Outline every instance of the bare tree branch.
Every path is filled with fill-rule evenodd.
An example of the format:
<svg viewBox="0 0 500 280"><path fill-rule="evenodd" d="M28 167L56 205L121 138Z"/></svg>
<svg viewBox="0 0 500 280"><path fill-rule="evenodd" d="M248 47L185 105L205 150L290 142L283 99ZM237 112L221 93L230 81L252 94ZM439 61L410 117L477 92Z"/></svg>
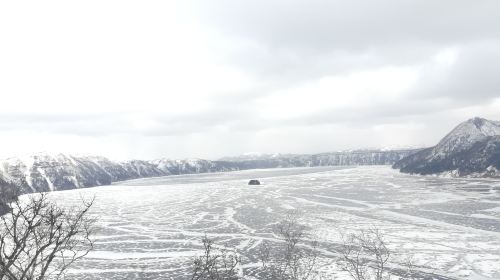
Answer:
<svg viewBox="0 0 500 280"><path fill-rule="evenodd" d="M213 240L212 240L205 236L202 240L204 250L203 255L196 257L193 261L193 271L191 279L194 280L235 280L239 279L237 271L238 266L241 264L241 258L235 254L229 254L225 249L215 249Z"/></svg>
<svg viewBox="0 0 500 280"><path fill-rule="evenodd" d="M62 277L69 266L86 255L94 247L91 238L93 226L95 219L90 217L88 212L95 200L83 201L82 206L71 209L60 208L53 202L48 199L47 194L31 195L23 200L15 200L9 203L9 211L4 215L0 217L0 279L19 280L29 280L53 278L57 279Z"/></svg>
<svg viewBox="0 0 500 280"><path fill-rule="evenodd" d="M317 241L308 246L304 245L307 234L305 226L298 223L298 214L294 212L289 214L275 227L275 233L282 242L276 246L272 246L269 242L264 241L261 246L259 256L263 268L266 275L266 279L287 280L305 280L312 279L318 275L317 266L318 251L317 248Z"/></svg>
<svg viewBox="0 0 500 280"><path fill-rule="evenodd" d="M342 235L343 243L340 252L341 256L338 262L341 269L349 274L354 280L385 280L390 279L392 275L390 269L386 268L391 256L391 253L387 246L386 242L381 231L374 228L375 229L363 230L357 233L353 233L346 235Z"/></svg>

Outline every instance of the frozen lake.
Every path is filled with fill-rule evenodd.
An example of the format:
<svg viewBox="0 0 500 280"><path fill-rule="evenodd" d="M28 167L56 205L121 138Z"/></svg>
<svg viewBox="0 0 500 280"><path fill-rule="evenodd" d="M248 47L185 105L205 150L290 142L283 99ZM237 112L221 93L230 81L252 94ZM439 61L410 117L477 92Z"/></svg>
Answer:
<svg viewBox="0 0 500 280"><path fill-rule="evenodd" d="M325 259L335 256L335 246L339 241L338 230L347 231L360 228L378 228L383 231L397 258L411 257L421 270L445 277L461 279L500 279L500 181L481 179L456 179L405 175L385 166L346 168L331 167L255 170L226 173L176 176L128 181L109 186L52 193L59 203L71 205L80 201L80 197L97 197L92 211L99 216L95 249L67 275L72 279L182 279L190 259L199 253L201 238L206 234L220 244L243 253L245 267L251 273L256 249L263 239L269 239L272 226L291 210L295 209L301 212L301 222L307 225L321 243ZM248 179L258 179L264 184L259 186L247 186Z"/></svg>

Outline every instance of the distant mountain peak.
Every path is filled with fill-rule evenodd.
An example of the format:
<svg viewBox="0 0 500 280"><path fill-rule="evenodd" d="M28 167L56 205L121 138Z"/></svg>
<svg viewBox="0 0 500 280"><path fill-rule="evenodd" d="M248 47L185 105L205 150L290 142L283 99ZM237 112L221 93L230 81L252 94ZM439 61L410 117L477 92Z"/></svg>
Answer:
<svg viewBox="0 0 500 280"><path fill-rule="evenodd" d="M263 154L256 158L244 159L236 161L214 161L194 158L173 160L169 159L159 159L150 161L144 160L132 160L121 162L116 162L100 156L80 156L57 153L49 153L43 152L21 157L15 157L0 161L0 178L5 181L13 182L20 189L21 193L42 192L79 188L111 184L113 182L132 179L159 176L242 170L260 168L298 167L321 166L356 165L383 165L392 164L407 155L416 151L411 150L395 151L368 150L338 153L306 154L301 155L291 154Z"/></svg>
<svg viewBox="0 0 500 280"><path fill-rule="evenodd" d="M450 151L455 151L467 149L477 141L485 138L486 137L500 135L500 123L495 121L488 120L480 117L476 117L463 122L457 126L441 140L435 148L435 153L446 153Z"/></svg>
<svg viewBox="0 0 500 280"><path fill-rule="evenodd" d="M495 172L487 172L487 170L496 170L500 168L500 164L498 154L500 151L500 122L478 117L474 117L458 125L449 133L435 146L414 154L396 163L394 167L399 169L404 172L412 173L427 174L454 171L458 174L469 174L473 173L482 174L490 174L487 176L497 176Z"/></svg>
<svg viewBox="0 0 500 280"><path fill-rule="evenodd" d="M476 127L476 128L480 129L487 121L486 119L479 117L475 117L473 118L468 120L468 122L472 122Z"/></svg>
<svg viewBox="0 0 500 280"><path fill-rule="evenodd" d="M475 117L471 119L470 119L466 122L471 123L478 129L478 130L486 136L491 136L500 135L500 122L488 120L480 117Z"/></svg>

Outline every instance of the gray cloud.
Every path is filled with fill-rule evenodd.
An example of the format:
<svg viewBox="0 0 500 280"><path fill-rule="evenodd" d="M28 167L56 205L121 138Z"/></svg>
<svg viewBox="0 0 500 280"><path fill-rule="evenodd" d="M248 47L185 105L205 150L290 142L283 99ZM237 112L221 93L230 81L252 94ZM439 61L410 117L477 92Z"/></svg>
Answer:
<svg viewBox="0 0 500 280"><path fill-rule="evenodd" d="M487 103L491 101L491 99L500 97L500 80L497 73L500 73L500 38L496 40L482 41L475 43L464 44L458 52L455 62L451 65L447 71L435 71L435 69L427 69L424 71L425 75L418 81L418 85L414 93L416 98L423 97L445 97L452 98L454 102L466 103L468 105Z"/></svg>
<svg viewBox="0 0 500 280"><path fill-rule="evenodd" d="M106 30L117 30L116 37L120 44L119 56L113 54L113 40L106 41L105 58L97 56L101 51L85 53L93 63L82 61L75 66L54 54L52 58L72 72L78 73L78 67L86 67L83 77L73 74L66 76L67 84L54 73L45 78L42 66L30 67L31 60L25 62L27 71L2 69L18 82L37 81L44 90L61 89L69 95L55 95L45 103L55 112L43 113L29 111L0 113L0 132L25 131L93 137L116 135L153 143L147 155L183 152L187 156L205 155L216 157L225 155L223 147L232 154L257 149L268 151L278 150L283 146L275 139L267 144L257 134L286 136L291 135L306 142L309 132L317 136L314 143L302 143L304 151L344 148L350 143L358 147L384 145L382 137L364 137L376 126L416 123L422 126L413 132L417 136L424 129L430 129L423 141L429 145L448 128L465 119L477 115L500 119L500 112L495 112L494 102L500 98L500 11L500 3L494 0L476 1L359 0L339 1L237 1L226 0L217 2L197 1L178 13L186 16L177 22L162 22L162 10L140 10L149 23L136 29L123 17L118 18L125 26L116 25L102 26ZM287 96L282 97L282 104L276 105L276 116L270 117L261 112L262 99L306 86L317 84L324 78L345 78L357 73L375 71L386 68L411 69L417 73L415 83L392 96L377 98L385 93L368 88L347 105L313 109L297 116L293 115L293 106ZM233 82L226 72L208 73L213 65L224 67L250 78L249 85L218 89L218 83ZM352 93L332 92L330 97L326 88L322 103L334 103ZM179 96L184 98L178 104L199 103L201 109L184 111L172 105ZM196 22L202 29L196 33L190 29L179 29L187 23ZM354 142L339 138L342 134L364 136ZM80 32L71 36L99 33L80 25ZM300 152L300 140L292 140L294 152ZM155 46L176 46L173 50L149 49ZM185 139L210 140L202 145ZM362 129L368 131L364 135L352 131ZM207 45L198 38L209 38ZM45 101L33 93L39 103ZM191 89L185 97L184 87ZM200 56L195 47L204 50ZM438 59L448 51L450 56ZM120 42L122 32L126 40ZM212 79L216 79L216 85L211 85ZM77 52L64 54L71 57ZM166 68L171 61L174 67ZM391 132L384 129L381 135ZM128 67L127 62L136 63Z"/></svg>
<svg viewBox="0 0 500 280"><path fill-rule="evenodd" d="M263 43L270 48L307 52L329 52L333 49L362 50L378 45L411 44L418 42L429 42L433 44L450 44L479 40L483 38L498 37L500 33L497 27L500 22L497 1L483 1L472 4L468 1L419 1L413 0L393 1L389 0L379 1L269 1L264 0L243 2L226 0L216 5L201 1L200 14L207 20L226 32L237 37L248 38Z"/></svg>
<svg viewBox="0 0 500 280"><path fill-rule="evenodd" d="M203 5L199 10L203 20L216 26L220 31L233 38L247 40L252 43L236 50L227 58L235 65L258 76L272 84L272 88L289 87L330 75L344 75L357 71L364 71L386 66L401 66L424 67L423 74L417 81L418 85L397 104L383 104L377 108L385 107L384 113L397 112L394 117L456 109L457 107L489 103L491 99L500 97L500 87L497 75L500 65L499 53L500 47L500 11L498 1L483 1L472 4L467 1L441 1L437 2L415 1L294 1L259 1L243 2L225 1L223 5ZM448 69L437 69L429 63L437 54L448 48L458 49L457 61ZM339 118L329 117L324 120L334 121L348 118L353 108L346 108L347 114L339 113ZM351 117L366 116L361 112ZM438 102L441 98L451 99L445 102ZM265 95L267 91L259 93Z"/></svg>

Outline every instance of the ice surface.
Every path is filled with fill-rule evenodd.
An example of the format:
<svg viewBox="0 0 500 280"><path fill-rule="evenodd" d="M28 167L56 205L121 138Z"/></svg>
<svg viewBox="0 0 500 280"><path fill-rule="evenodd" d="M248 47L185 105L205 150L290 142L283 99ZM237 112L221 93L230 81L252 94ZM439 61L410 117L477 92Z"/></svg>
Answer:
<svg viewBox="0 0 500 280"><path fill-rule="evenodd" d="M301 219L321 242L323 262L336 256L335 248L340 240L339 230L345 232L376 227L384 232L394 253L395 262L411 256L420 271L435 274L436 278L481 279L500 279L500 181L484 179L460 179L400 174L389 167L369 167L347 168L322 167L317 168L272 169L210 174L188 175L135 180L109 186L50 193L55 200L69 207L81 201L81 197L97 196L92 213L99 216L95 250L76 266L67 277L71 279L184 279L191 259L201 249L201 239L205 234L215 239L218 244L243 255L245 271L250 275L255 269L257 248L263 240L277 241L271 233L274 224L293 208L302 212ZM249 178L258 178L263 184L259 186L247 186ZM343 279L346 275L338 274L336 279Z"/></svg>

